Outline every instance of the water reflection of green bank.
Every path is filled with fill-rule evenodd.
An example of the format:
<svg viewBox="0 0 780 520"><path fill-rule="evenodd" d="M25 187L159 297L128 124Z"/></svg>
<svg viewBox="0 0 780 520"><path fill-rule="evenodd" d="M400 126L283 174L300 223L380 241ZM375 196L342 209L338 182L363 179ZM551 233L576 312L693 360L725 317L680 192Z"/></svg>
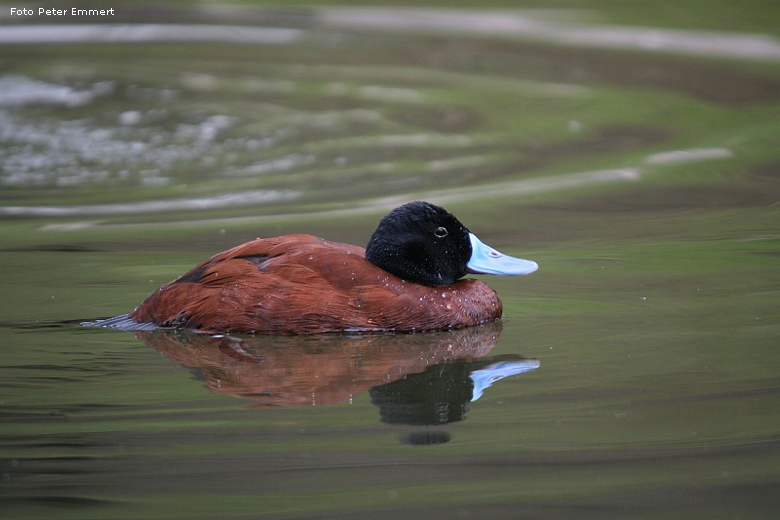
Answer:
<svg viewBox="0 0 780 520"><path fill-rule="evenodd" d="M778 74L776 62L635 49L630 51L481 35L393 33L314 27L310 15L293 26L307 36L282 45L211 43L22 44L0 46L4 69L0 98L1 208L67 208L70 214L3 213L0 222L0 342L3 346L0 445L3 511L12 518L205 517L387 518L408 517L724 518L773 518L778 508L778 317ZM459 412L459 405L428 407L436 383L450 389L480 362L443 359L396 376L413 384L410 390L340 372L355 393L335 392L332 406L252 406L227 392L242 381L269 382L268 376L251 376L251 353L179 343L163 356L128 334L62 325L61 321L120 314L203 257L256 237L307 231L340 242L364 245L387 204L425 196L438 197L506 253L531 252L542 268L526 281L489 280L505 303L502 336L485 356L491 361L519 355L542 359L542 368L496 382L456 420L439 427L384 423L370 389L380 387L380 405ZM691 4L649 3L595 13L622 24L776 34L775 8L711 2L693 14ZM159 210L175 202L264 192L295 193L295 197ZM623 172L623 178L564 185L584 172ZM93 209L142 203L134 214ZM8 105L13 92L28 95L24 104Z"/></svg>

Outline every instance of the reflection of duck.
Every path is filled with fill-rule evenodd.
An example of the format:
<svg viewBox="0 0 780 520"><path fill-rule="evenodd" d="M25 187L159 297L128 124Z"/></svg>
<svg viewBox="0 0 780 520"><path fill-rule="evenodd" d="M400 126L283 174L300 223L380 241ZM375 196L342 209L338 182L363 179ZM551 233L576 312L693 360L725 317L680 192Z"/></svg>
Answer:
<svg viewBox="0 0 780 520"><path fill-rule="evenodd" d="M408 385L415 386L411 374L425 374L429 367L445 366L441 370L446 373L457 367L456 372L465 372L491 364L481 359L496 345L502 325L498 323L455 331L415 335L334 335L269 337L265 336L211 336L184 331L137 331L136 336L171 359L192 369L212 392L255 400L259 406L293 406L345 403L355 395L373 388L372 397L381 393L398 396L410 392L393 387L406 377ZM461 389L460 376L448 376L447 380L460 385L451 389L457 401L471 401L473 383L469 382L467 390ZM447 381L442 381L431 392L441 395L447 392ZM475 365L454 364L451 360L474 361ZM416 396L422 392L418 384Z"/></svg>
<svg viewBox="0 0 780 520"><path fill-rule="evenodd" d="M500 379L532 370L540 366L539 361L514 355L506 355L493 358L485 358L475 361L460 359L448 361L428 367L424 372L407 375L396 381L372 388L370 392L374 404L378 406L383 421L388 423L420 425L436 425L463 420L468 409L468 404L480 398L484 390Z"/></svg>
<svg viewBox="0 0 780 520"><path fill-rule="evenodd" d="M537 263L504 255L488 247L446 210L425 202L414 202L397 208L383 218L365 250L361 247L331 242L308 235L292 235L251 241L210 258L175 280L158 289L130 314L100 321L93 324L131 330L147 330L158 327L199 330L208 332L305 334L338 331L425 331L463 328L500 319L503 306L494 291L483 282L471 279L457 281L468 273L520 275L537 270Z"/></svg>

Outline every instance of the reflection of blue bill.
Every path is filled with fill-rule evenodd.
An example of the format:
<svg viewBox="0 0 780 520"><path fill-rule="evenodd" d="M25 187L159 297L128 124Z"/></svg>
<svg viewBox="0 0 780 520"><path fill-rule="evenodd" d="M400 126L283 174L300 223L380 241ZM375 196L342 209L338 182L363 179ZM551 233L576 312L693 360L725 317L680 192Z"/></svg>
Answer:
<svg viewBox="0 0 780 520"><path fill-rule="evenodd" d="M525 359L521 360L501 361L489 365L484 368L471 372L470 377L474 383L473 394L471 401L475 401L481 397L484 390L489 387L496 381L514 375L523 373L538 368L540 364L539 360L533 359Z"/></svg>

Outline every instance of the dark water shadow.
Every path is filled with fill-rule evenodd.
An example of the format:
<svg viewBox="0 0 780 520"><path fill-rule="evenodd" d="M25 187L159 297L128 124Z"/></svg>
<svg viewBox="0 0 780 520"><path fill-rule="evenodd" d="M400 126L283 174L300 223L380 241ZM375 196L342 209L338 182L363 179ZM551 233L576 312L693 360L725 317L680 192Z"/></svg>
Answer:
<svg viewBox="0 0 780 520"><path fill-rule="evenodd" d="M488 356L501 334L501 323L497 322L489 325L439 333L290 336L251 336L205 335L187 331L139 331L134 334L145 343L173 361L187 367L211 392L252 400L252 407L330 405L348 402L361 393L369 391L373 405L377 405L382 422L395 424L436 425L463 420L470 403L480 397L485 389L499 379L537 368L540 361L516 355Z"/></svg>

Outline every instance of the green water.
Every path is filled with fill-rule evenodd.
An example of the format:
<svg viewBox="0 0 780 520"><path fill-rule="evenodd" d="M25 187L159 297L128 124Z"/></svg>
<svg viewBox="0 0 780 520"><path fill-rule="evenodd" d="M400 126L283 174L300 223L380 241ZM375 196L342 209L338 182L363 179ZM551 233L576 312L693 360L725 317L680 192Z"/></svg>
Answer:
<svg viewBox="0 0 780 520"><path fill-rule="evenodd" d="M332 27L310 15L274 13L256 18L222 13L221 22L295 26L303 36L286 44L158 43L19 45L0 47L0 180L0 349L0 515L4 518L614 518L774 518L780 503L780 338L778 258L780 254L780 69L777 60L569 45L528 39L434 31L403 32ZM504 301L505 317L500 327L428 335L213 339L183 334L149 336L77 326L77 321L126 313L154 289L216 252L259 236L307 232L332 240L364 245L386 209L419 197L443 204L484 240L501 251L538 261L540 271L520 278L483 277ZM496 381L474 402L468 375L495 362L538 359L538 368ZM637 15L594 3L590 12L535 13L574 23L637 23ZM646 24L663 28L723 30L727 4L714 3L699 25L689 13L665 25L661 8ZM760 32L777 10L764 6L765 16L735 16L739 31ZM124 21L160 22L142 9ZM198 22L205 14L184 9L175 15ZM220 195L250 192L255 199L218 199Z"/></svg>

